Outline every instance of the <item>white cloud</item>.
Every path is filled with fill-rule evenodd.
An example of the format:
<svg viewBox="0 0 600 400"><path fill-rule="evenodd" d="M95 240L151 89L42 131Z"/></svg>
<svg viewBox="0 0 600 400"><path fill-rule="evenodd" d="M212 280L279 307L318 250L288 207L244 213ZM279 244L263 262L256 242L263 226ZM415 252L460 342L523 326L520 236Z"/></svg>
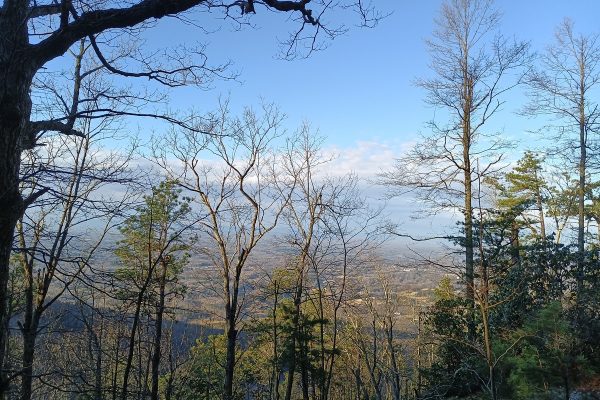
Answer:
<svg viewBox="0 0 600 400"><path fill-rule="evenodd" d="M354 173L361 178L374 178L378 174L384 171L390 170L393 166L395 159L399 158L405 151L413 145L413 142L407 142L396 144L371 140L372 141L358 141L352 146L333 146L325 149L324 153L333 157L329 172L333 175L340 175L348 173Z"/></svg>

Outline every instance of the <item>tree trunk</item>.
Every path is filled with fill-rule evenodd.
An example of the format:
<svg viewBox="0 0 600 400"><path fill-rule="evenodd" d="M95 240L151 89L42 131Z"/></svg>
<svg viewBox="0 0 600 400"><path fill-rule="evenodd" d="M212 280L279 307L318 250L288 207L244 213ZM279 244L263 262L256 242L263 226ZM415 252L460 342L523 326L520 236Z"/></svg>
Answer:
<svg viewBox="0 0 600 400"><path fill-rule="evenodd" d="M581 82L580 105L579 103L580 113L579 125L580 131L580 155L578 169L579 174L578 195L578 234L577 245L578 251L577 274L577 281L578 299L581 292L583 285L584 251L585 241L584 237L585 231L585 203L586 181L587 152L586 127L585 103L584 82L585 72L582 65L580 73Z"/></svg>
<svg viewBox="0 0 600 400"><path fill-rule="evenodd" d="M300 353L301 362L300 363L300 368L302 384L302 390L303 400L309 400L309 390L308 357L308 347L307 349L308 344L304 339L300 345L301 350Z"/></svg>
<svg viewBox="0 0 600 400"><path fill-rule="evenodd" d="M291 340L292 341L291 348L293 352L291 356L287 382L285 400L291 400L292 395L297 356L296 353L297 339L299 336L299 325L301 309L301 303L303 288L304 266L306 250L306 246L303 252L303 257L300 264L302 269L299 272L298 281L296 288L294 299L294 314L292 319L293 329Z"/></svg>
<svg viewBox="0 0 600 400"><path fill-rule="evenodd" d="M483 329L483 339L485 350L486 361L488 366L489 380L489 388L492 400L496 400L497 396L495 377L495 370L494 365L496 360L494 354L492 346L492 334L489 317L490 308L489 297L490 287L489 266L485 260L482 260L481 265L481 283L482 287L481 300L479 301L479 305L481 316L481 321ZM483 259L483 247L480 241L480 251Z"/></svg>
<svg viewBox="0 0 600 400"><path fill-rule="evenodd" d="M393 395L393 400L400 400L401 396L401 375L399 367L398 362L396 351L394 347L394 338L393 323L391 315L386 316L388 320L387 322L386 333L389 351L391 360L393 377L392 383ZM419 345L420 348L420 342Z"/></svg>
<svg viewBox="0 0 600 400"><path fill-rule="evenodd" d="M369 373L370 380L373 387L375 391L375 396L376 400L383 400L383 396L382 391L380 385L380 377L376 377L377 364L380 358L378 351L378 343L376 323L375 315L372 315L371 328L373 337L372 352L372 365L365 345L361 343L362 350L364 355L365 364Z"/></svg>
<svg viewBox="0 0 600 400"><path fill-rule="evenodd" d="M123 380L121 392L121 400L127 400L128 395L128 391L129 379L131 371L135 349L136 342L135 337L137 333L139 323L144 292L140 292L137 299L136 304L136 308L130 334L128 346L128 351L127 358L123 375Z"/></svg>
<svg viewBox="0 0 600 400"><path fill-rule="evenodd" d="M270 398L274 400L279 400L280 372L279 370L278 339L277 313L279 292L277 281L275 281L274 305L273 307L272 316L273 330L272 328L273 342L273 363L272 380L273 380L271 397Z"/></svg>
<svg viewBox="0 0 600 400"><path fill-rule="evenodd" d="M495 378L495 369L492 364L489 366L490 384L491 396L492 400L497 400L497 394Z"/></svg>
<svg viewBox="0 0 600 400"><path fill-rule="evenodd" d="M34 73L29 59L24 59L24 50L28 45L27 24L22 22L26 19L28 2L5 2L0 20L0 31L5 33L0 36L0 205L0 399L4 398L8 386L5 370L9 321L8 310L8 296L9 264L16 224L24 209L24 204L19 189L19 172L22 141L27 131L31 110L31 101L29 91Z"/></svg>
<svg viewBox="0 0 600 400"><path fill-rule="evenodd" d="M162 328L164 311L166 279L168 263L163 258L162 263L161 279L159 291L159 304L157 305L155 327L155 333L154 350L152 358L152 379L151 400L158 400L159 366L160 366L161 352Z"/></svg>
<svg viewBox="0 0 600 400"><path fill-rule="evenodd" d="M473 220L472 197L472 180L470 158L470 124L466 121L463 134L464 178L464 228L465 240L464 244L465 248L465 272L466 298L471 309L475 308L474 289L474 261ZM470 339L475 337L475 325L473 312L471 311L468 317L468 331Z"/></svg>
<svg viewBox="0 0 600 400"><path fill-rule="evenodd" d="M95 370L94 400L103 400L102 370L103 370L102 346L98 339L96 335L94 335L95 351L96 349L97 354Z"/></svg>
<svg viewBox="0 0 600 400"><path fill-rule="evenodd" d="M26 326L23 327L23 345L22 364L21 387L21 400L31 400L32 396L33 363L35 354L35 346L38 326L37 319L26 322Z"/></svg>
<svg viewBox="0 0 600 400"><path fill-rule="evenodd" d="M237 335L238 334L236 321L238 305L239 284L241 273L241 264L244 252L243 251L239 262L235 267L235 273L231 295L229 292L229 281L225 280L226 286L227 301L226 308L226 331L227 347L225 367L225 372L223 400L233 400L233 388L236 351Z"/></svg>
<svg viewBox="0 0 600 400"><path fill-rule="evenodd" d="M226 337L227 339L227 352L225 368L224 393L223 398L225 400L233 400L233 385L235 362L235 349L237 338L237 331L235 328L235 316L233 311L230 311L231 317L228 316Z"/></svg>
<svg viewBox="0 0 600 400"><path fill-rule="evenodd" d="M114 352L114 367L112 372L111 389L112 397L111 395L112 400L116 400L118 395L118 385L117 381L119 373L120 357L120 340L121 334L119 329L115 333L117 339L114 341L115 345Z"/></svg>
<svg viewBox="0 0 600 400"><path fill-rule="evenodd" d="M41 314L41 309L36 306L34 297L36 289L34 284L33 273L33 260L24 260L23 264L27 283L25 294L25 309L21 331L23 342L22 346L21 365L21 400L30 400L32 395L33 363L35 355L35 348Z"/></svg>
<svg viewBox="0 0 600 400"><path fill-rule="evenodd" d="M547 241L546 240L545 217L543 207L543 201L541 191L538 185L535 195L536 199L536 207L538 208L540 223L540 235L543 242ZM536 183L538 180L538 174L535 170L535 175Z"/></svg>
<svg viewBox="0 0 600 400"><path fill-rule="evenodd" d="M173 393L173 386L175 379L176 373L178 366L174 359L173 350L173 329L174 323L172 322L169 330L168 343L168 352L169 372L165 390L165 400L171 400Z"/></svg>
<svg viewBox="0 0 600 400"><path fill-rule="evenodd" d="M325 390L323 394L324 396L324 400L328 400L330 396L331 384L334 371L334 365L336 358L335 356L338 348L338 313L339 303L334 310L333 319L333 334L331 350L331 355L330 355L326 381ZM343 288L342 291L343 294Z"/></svg>
<svg viewBox="0 0 600 400"><path fill-rule="evenodd" d="M512 267L520 267L521 262L520 257L519 229L517 221L513 219L511 226L511 243L510 241L511 249L511 263ZM545 240L545 236L542 236L542 240Z"/></svg>
<svg viewBox="0 0 600 400"><path fill-rule="evenodd" d="M292 393L293 389L294 378L296 365L296 355L294 350L294 354L291 355L290 364L288 372L287 382L286 389L285 400L291 400ZM296 345L295 337L292 334L292 347Z"/></svg>
<svg viewBox="0 0 600 400"><path fill-rule="evenodd" d="M474 289L474 256L472 191L471 150L472 135L471 128L471 118L473 103L473 80L469 74L468 63L468 51L465 51L462 68L463 76L463 97L462 102L463 114L461 123L462 127L462 140L464 187L464 207L465 257L465 266L466 298L471 308L475 308ZM475 337L475 325L473 313L469 314L468 321L469 338Z"/></svg>

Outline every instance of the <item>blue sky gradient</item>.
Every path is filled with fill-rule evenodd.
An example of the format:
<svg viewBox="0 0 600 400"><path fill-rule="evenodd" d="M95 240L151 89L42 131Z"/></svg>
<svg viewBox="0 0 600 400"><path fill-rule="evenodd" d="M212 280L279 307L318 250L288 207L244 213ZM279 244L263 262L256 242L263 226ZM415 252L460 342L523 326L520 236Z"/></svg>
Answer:
<svg viewBox="0 0 600 400"><path fill-rule="evenodd" d="M424 41L431 36L442 1L416 1L375 0L382 13L392 12L375 29L363 29L351 26L356 20L348 12L328 15L332 24L347 23L349 32L329 43L326 50L313 53L309 58L286 61L277 58L279 41L286 38L290 28L296 26L287 15L270 13L260 6L250 20L254 26L237 30L231 22L223 21L218 13L192 13L185 16L212 33L207 33L192 24L184 24L174 17L158 21L153 28L143 32L146 49L158 49L181 44L205 43L209 63L218 64L232 61L231 71L240 73L237 81L214 80L209 91L187 86L170 91L169 109L185 111L193 108L199 113L215 110L220 98L228 97L233 113L239 112L245 106L258 106L261 100L275 103L288 117L285 123L288 130L294 131L303 121L307 121L325 137L325 150L339 155L332 169L336 173L353 171L363 178L371 178L378 172L389 169L394 159L418 140L419 134L427 135L426 122L432 119L436 111L424 103L425 92L414 85L415 78L431 76L429 55ZM530 42L532 51L539 52L553 42L555 28L566 16L574 20L576 32L587 34L599 32L600 2L591 0L561 1L539 0L502 0L495 3L503 14L500 30L503 35ZM485 126L488 133L499 132L520 144L509 159L517 160L525 148L542 148L545 144L543 139L529 131L538 129L548 121L528 119L516 113L526 101L522 87L506 95L504 108ZM390 200L387 211L394 220L404 224L403 230L417 235L432 232L439 234L440 226L453 230L453 217L449 214L433 219L414 221L409 218L420 206L411 197ZM168 128L154 121L137 119L126 128L145 139ZM368 194L372 197L383 197L383 188L371 184ZM126 84L135 85L135 81L128 80Z"/></svg>
<svg viewBox="0 0 600 400"><path fill-rule="evenodd" d="M228 96L234 109L256 104L262 99L276 103L287 116L290 129L307 120L327 137L326 144L338 147L352 147L362 141L375 141L397 146L415 139L419 132L426 133L424 123L432 118L434 111L424 103L424 92L414 85L415 78L429 76L429 56L424 42L431 34L442 1L401 1L381 0L376 3L382 12L393 12L374 29L350 28L348 33L329 43L325 51L313 53L308 59L285 61L277 58L279 39L285 39L291 22L280 16L275 17L261 8L251 20L256 26L236 31L231 25L205 15L189 15L194 20L220 26L218 32L203 35L195 26L181 24L178 20L162 20L156 28L148 32L148 41L157 47L170 45L182 39L207 43L207 53L213 63L233 61L232 69L240 73L239 82L215 81L211 91L200 91L193 88L178 89L171 93L171 108L207 110L213 109L220 96ZM575 22L575 30L586 34L597 32L597 19L600 14L600 2L587 0L569 1L547 1L538 0L516 1L504 0L496 3L503 14L501 33L531 42L532 50L540 52L552 41L555 28L566 16ZM544 124L540 121L531 121L515 114L522 105L524 98L522 91L517 89L506 97L507 102L502 112L489 124L489 129L503 132L512 138L532 143L524 132ZM333 23L353 22L348 16L329 15Z"/></svg>

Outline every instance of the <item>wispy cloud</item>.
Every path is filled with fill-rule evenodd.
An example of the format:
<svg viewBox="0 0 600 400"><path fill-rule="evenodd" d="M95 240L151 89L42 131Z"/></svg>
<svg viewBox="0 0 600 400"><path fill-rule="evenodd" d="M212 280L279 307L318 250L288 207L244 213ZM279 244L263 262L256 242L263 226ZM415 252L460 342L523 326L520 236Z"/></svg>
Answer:
<svg viewBox="0 0 600 400"><path fill-rule="evenodd" d="M414 144L413 142L393 143L385 141L379 141L371 140L369 141L357 141L354 145L343 147L335 145L325 149L324 152L333 158L330 173L336 175L340 175L348 173L353 173L362 178L368 179L376 177L379 173L389 170L393 167L394 160L398 158L409 148Z"/></svg>

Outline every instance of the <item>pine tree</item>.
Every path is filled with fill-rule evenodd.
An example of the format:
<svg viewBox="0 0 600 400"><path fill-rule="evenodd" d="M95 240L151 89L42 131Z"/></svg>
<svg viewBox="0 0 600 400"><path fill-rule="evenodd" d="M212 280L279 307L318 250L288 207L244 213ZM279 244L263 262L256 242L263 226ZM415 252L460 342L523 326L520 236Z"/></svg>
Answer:
<svg viewBox="0 0 600 400"><path fill-rule="evenodd" d="M540 157L528 150L514 168L503 176L501 180L495 179L488 179L488 183L497 191L496 205L505 218L512 218L515 225L514 229L519 230L525 226L531 231L534 238L538 238L544 241L546 237L545 213L544 209L549 189L548 184L542 174L542 163ZM531 213L537 214L534 218Z"/></svg>
<svg viewBox="0 0 600 400"><path fill-rule="evenodd" d="M121 399L127 398L129 380L135 348L137 332L143 310L152 309L154 314L154 334L151 361L152 368L151 399L158 399L159 368L161 357L162 326L168 299L181 292L182 288L178 283L178 276L188 259L187 252L189 245L183 236L188 226L185 219L190 210L189 199L180 197L180 190L176 190L176 181L165 181L152 189L152 194L145 197L142 205L136 209L136 213L128 218L120 229L123 238L115 252L123 264L114 273L121 284L120 295L123 300L132 302L135 309L130 333L127 358L124 371Z"/></svg>

